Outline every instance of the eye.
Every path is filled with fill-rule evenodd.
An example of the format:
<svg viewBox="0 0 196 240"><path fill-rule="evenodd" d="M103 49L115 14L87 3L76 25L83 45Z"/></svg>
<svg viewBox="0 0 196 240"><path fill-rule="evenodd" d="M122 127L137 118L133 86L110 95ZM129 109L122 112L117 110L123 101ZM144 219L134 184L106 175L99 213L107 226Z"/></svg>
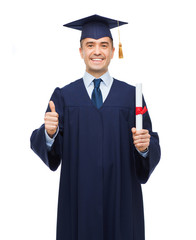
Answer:
<svg viewBox="0 0 196 240"><path fill-rule="evenodd" d="M102 44L103 45L101 45L103 49L104 47L104 49L108 47L108 44Z"/></svg>
<svg viewBox="0 0 196 240"><path fill-rule="evenodd" d="M87 46L88 48L92 48L93 46L93 44L88 44Z"/></svg>

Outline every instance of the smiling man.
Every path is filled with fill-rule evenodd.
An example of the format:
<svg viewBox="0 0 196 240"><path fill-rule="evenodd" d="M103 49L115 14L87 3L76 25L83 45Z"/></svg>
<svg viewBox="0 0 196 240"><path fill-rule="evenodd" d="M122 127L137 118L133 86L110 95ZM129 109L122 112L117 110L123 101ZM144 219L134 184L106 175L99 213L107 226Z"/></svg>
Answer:
<svg viewBox="0 0 196 240"><path fill-rule="evenodd" d="M54 171L61 165L61 171L59 193L57 225L57 240L144 240L144 220L141 184L146 183L160 159L160 151L158 135L152 129L150 118L147 111L143 116L143 123L144 129L136 132L135 125L135 87L111 77L107 69L114 54L113 40L110 29L125 23L99 16L94 15L65 25L82 31L80 54L86 65L86 71L82 78L71 83L62 88L56 88L51 98L45 115L44 124L33 132L31 138L31 147L50 169Z"/></svg>
<svg viewBox="0 0 196 240"><path fill-rule="evenodd" d="M82 58L83 58L86 65L86 72L87 72L92 75L96 78L98 78L108 71L108 67L112 58L113 58L115 48L114 50L113 44L111 38L107 37L104 37L99 39L85 38L85 39L81 41L81 45L80 52Z"/></svg>

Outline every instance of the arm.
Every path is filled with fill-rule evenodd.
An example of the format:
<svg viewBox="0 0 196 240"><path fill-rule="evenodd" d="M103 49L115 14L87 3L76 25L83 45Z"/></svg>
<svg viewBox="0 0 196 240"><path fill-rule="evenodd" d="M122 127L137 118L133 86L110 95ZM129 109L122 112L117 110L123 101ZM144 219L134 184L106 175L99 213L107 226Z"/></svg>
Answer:
<svg viewBox="0 0 196 240"><path fill-rule="evenodd" d="M153 171L158 163L160 159L161 151L160 153L159 139L158 134L152 131L152 127L150 117L148 112L146 112L143 116L143 123L144 129L138 131L137 132L135 128L132 128L133 142L136 148L134 152L135 160L136 172L138 179L141 183L146 183L150 176ZM140 152L146 151L144 150L148 149L148 152L147 157L142 156L139 152ZM145 107L145 103L144 101L144 105Z"/></svg>
<svg viewBox="0 0 196 240"><path fill-rule="evenodd" d="M48 124L47 119L47 115L51 113L50 110L51 104L48 106L45 117L45 124L44 124L38 129L37 129L32 133L31 138L31 147L32 149L43 161L52 171L56 170L60 164L62 156L62 152L63 132L63 100L61 96L60 90L58 87L54 92L51 98L51 99L55 104L56 105L51 108L52 112L56 108L55 112L57 113L58 111L58 124L55 124L55 131L50 126L54 124ZM50 133L50 137L54 135L58 126L58 130L59 129L56 135L54 142L49 150L46 144L46 130L49 136Z"/></svg>
<svg viewBox="0 0 196 240"><path fill-rule="evenodd" d="M45 133L46 143L47 149L49 152L52 148L52 144L53 146L56 137L59 131L59 127L58 127L56 132L54 136L51 138L48 134L45 128Z"/></svg>

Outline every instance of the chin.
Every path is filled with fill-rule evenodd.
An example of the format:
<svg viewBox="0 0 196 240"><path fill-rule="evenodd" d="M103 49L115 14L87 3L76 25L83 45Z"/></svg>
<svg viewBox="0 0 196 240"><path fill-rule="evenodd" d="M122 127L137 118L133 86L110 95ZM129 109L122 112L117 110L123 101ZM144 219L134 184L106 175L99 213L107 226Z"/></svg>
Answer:
<svg viewBox="0 0 196 240"><path fill-rule="evenodd" d="M106 72L107 72L107 69L103 68L105 69L101 68L92 68L91 67L90 72L95 73L97 73L98 75L98 73L102 75Z"/></svg>

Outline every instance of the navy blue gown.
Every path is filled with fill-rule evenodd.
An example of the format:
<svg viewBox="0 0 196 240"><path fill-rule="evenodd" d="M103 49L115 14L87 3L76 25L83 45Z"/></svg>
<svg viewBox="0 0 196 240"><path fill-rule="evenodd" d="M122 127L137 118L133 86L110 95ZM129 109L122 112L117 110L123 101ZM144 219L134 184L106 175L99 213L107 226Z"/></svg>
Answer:
<svg viewBox="0 0 196 240"><path fill-rule="evenodd" d="M89 97L83 82L82 78L62 88L56 88L51 98L55 102L56 111L59 115L59 132L52 147L51 151L47 152L45 140L44 125L32 133L31 140L31 147L50 169L55 171L61 163L57 224L57 240L144 240L144 217L141 184L146 183L160 159L160 152L159 141L157 133L152 132L151 121L147 111L143 116L143 128L150 131L151 137L148 157L144 158L137 152L133 144L131 128L135 126L135 87L121 81L114 79L111 89L105 101L100 109L96 108Z"/></svg>

